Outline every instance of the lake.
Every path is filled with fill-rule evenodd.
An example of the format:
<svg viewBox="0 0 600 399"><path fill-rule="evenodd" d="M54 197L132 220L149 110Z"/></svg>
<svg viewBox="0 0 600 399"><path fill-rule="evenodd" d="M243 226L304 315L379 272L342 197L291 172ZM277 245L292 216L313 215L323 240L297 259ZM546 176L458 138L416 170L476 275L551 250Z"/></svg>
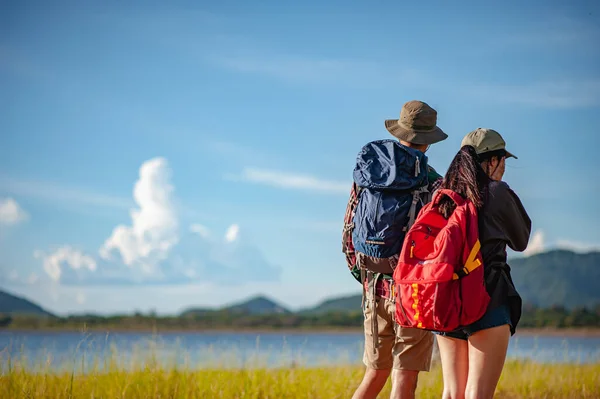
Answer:
<svg viewBox="0 0 600 399"><path fill-rule="evenodd" d="M95 364L101 366L113 362L125 368L141 364L157 363L166 366L215 367L267 367L360 364L362 359L363 337L361 333L302 333L288 332L284 333L186 332L171 332L158 334L131 332L111 333L41 332L22 332L0 331L0 364L7 367L9 354L14 364L15 359L31 368L49 370L72 369L74 363L79 371L82 365L87 369ZM600 362L600 337L570 337L518 335L511 339L508 354L509 358L529 359L538 362L565 362L588 363Z"/></svg>

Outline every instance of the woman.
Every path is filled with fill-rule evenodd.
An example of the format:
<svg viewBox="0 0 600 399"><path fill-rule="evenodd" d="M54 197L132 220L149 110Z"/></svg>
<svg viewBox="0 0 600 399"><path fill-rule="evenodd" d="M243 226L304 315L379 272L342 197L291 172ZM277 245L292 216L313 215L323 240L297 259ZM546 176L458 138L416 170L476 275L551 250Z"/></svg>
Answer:
<svg viewBox="0 0 600 399"><path fill-rule="evenodd" d="M443 370L444 391L443 398L492 398L505 361L509 338L514 333L520 318L522 302L511 279L506 250L507 245L515 251L525 251L529 240L531 222L520 200L507 184L501 181L505 170L505 161L507 157L517 158L505 149L505 142L497 131L480 128L466 135L459 152L452 161L441 187L452 190L471 200L478 207L480 241L484 267L486 288L491 298L487 311L481 319L470 325L449 333L436 333ZM454 203L445 197L440 204L440 209L446 218L453 212Z"/></svg>

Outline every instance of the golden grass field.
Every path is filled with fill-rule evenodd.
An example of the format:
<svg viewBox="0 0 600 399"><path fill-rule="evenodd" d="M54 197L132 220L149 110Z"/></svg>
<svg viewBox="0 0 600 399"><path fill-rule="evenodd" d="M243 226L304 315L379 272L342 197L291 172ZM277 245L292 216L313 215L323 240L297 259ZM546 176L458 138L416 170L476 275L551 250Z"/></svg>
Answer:
<svg viewBox="0 0 600 399"><path fill-rule="evenodd" d="M86 373L30 371L11 363L0 375L0 398L6 399L29 398L216 398L328 398L350 398L362 376L363 368L359 366L304 368L291 367L278 369L253 368L236 370L216 369L162 368L158 364L136 367L126 370L114 365ZM600 398L600 364L584 365L557 365L510 361L506 365L496 393L496 398ZM420 374L417 398L440 398L442 390L442 379L440 366L435 366L431 372ZM389 383L379 397L389 397Z"/></svg>

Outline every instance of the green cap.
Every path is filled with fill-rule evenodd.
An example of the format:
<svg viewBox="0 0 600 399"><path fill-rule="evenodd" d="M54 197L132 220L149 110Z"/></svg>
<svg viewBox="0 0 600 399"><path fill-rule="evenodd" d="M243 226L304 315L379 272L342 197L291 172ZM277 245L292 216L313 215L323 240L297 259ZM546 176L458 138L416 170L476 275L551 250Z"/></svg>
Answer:
<svg viewBox="0 0 600 399"><path fill-rule="evenodd" d="M488 152L500 150L505 150L507 159L509 157L518 158L513 154L507 151L506 150L506 143L500 134L494 130L486 128L477 128L477 129L467 134L462 140L461 147L468 145L474 147L478 155Z"/></svg>

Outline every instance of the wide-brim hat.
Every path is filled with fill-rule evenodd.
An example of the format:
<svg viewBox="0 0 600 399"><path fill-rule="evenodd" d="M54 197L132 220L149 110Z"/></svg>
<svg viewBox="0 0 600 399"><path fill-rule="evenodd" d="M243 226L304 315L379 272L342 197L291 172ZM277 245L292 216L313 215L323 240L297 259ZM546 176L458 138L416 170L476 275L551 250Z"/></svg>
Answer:
<svg viewBox="0 0 600 399"><path fill-rule="evenodd" d="M405 103L400 112L400 119L393 119L384 121L386 128L392 135L401 140L415 144L427 145L436 143L445 140L448 136L444 131L437 126L437 111L432 108L426 103L414 100Z"/></svg>

